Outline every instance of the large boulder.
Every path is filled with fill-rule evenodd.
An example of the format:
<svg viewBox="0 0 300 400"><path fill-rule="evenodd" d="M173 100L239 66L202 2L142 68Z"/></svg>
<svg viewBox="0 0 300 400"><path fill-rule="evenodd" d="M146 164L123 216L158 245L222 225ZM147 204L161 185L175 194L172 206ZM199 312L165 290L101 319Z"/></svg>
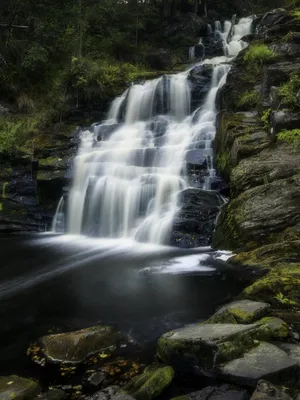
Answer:
<svg viewBox="0 0 300 400"><path fill-rule="evenodd" d="M215 220L220 208L224 201L218 192L214 191L207 191L199 189L187 189L178 194L178 204L180 208L173 220L170 242L173 245L184 247L197 247L207 245L211 243L212 234L215 226Z"/></svg>
<svg viewBox="0 0 300 400"><path fill-rule="evenodd" d="M1 400L33 400L37 398L37 396L41 389L38 383L33 380L26 378L21 377L14 375L10 375L12 376L0 377L0 396Z"/></svg>
<svg viewBox="0 0 300 400"><path fill-rule="evenodd" d="M262 380L258 382L256 389L252 395L251 399L249 400L292 400L293 398L289 396L286 392L287 392L287 388L279 388L269 382Z"/></svg>
<svg viewBox="0 0 300 400"><path fill-rule="evenodd" d="M50 335L42 337L40 340L41 347L43 354L48 362L79 363L85 360L89 356L96 353L104 351L112 347L115 348L119 335L119 334L114 328L109 326L99 325L77 331Z"/></svg>
<svg viewBox="0 0 300 400"><path fill-rule="evenodd" d="M191 83L191 105L192 111L199 107L205 98L211 88L211 82L213 67L212 65L202 64L204 65L199 65L192 68L189 74L188 79Z"/></svg>
<svg viewBox="0 0 300 400"><path fill-rule="evenodd" d="M298 381L299 367L297 363L284 352L277 347L267 342L261 342L259 345L243 355L243 357L230 361L220 368L220 376L227 381L238 385L255 387L260 379L266 379L275 384L285 384L294 385Z"/></svg>

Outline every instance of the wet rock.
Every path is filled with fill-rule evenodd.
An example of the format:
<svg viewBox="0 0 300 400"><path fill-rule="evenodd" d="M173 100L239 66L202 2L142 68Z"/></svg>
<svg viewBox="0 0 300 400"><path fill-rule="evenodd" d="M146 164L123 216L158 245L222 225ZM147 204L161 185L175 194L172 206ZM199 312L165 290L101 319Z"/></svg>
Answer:
<svg viewBox="0 0 300 400"><path fill-rule="evenodd" d="M207 191L199 189L187 189L178 194L178 203L180 209L173 220L170 243L173 245L183 247L197 247L203 245L207 245L210 243L215 224L215 220L220 208L224 201L218 192L214 191Z"/></svg>
<svg viewBox="0 0 300 400"><path fill-rule="evenodd" d="M245 323L243 324L251 323L259 319L263 316L267 314L270 309L270 305L266 303L246 300L239 300L228 304L222 307L210 318L205 323Z"/></svg>
<svg viewBox="0 0 300 400"><path fill-rule="evenodd" d="M187 168L190 169L206 169L207 167L207 158L202 150L194 149L192 150L188 150L186 153L186 160Z"/></svg>
<svg viewBox="0 0 300 400"><path fill-rule="evenodd" d="M33 380L21 377L14 375L10 375L12 376L0 377L0 396L1 400L28 400L35 399L40 391L40 387L38 383Z"/></svg>
<svg viewBox="0 0 300 400"><path fill-rule="evenodd" d="M105 381L106 375L106 374L101 371L96 371L98 372L95 372L88 377L85 382L88 387L92 389L98 389L102 386L104 381Z"/></svg>
<svg viewBox="0 0 300 400"><path fill-rule="evenodd" d="M117 124L95 124L93 127L94 132L97 137L97 140L100 141L107 140L111 136L114 131L116 131L119 125Z"/></svg>
<svg viewBox="0 0 300 400"><path fill-rule="evenodd" d="M291 398L283 389L278 388L270 383L262 380L258 382L256 389L252 396L250 400L292 400L292 396Z"/></svg>
<svg viewBox="0 0 300 400"><path fill-rule="evenodd" d="M290 30L289 22L291 22L293 18L286 10L280 9L276 9L265 14L257 25L256 30L257 37L262 38L272 37L277 34L285 34L286 29Z"/></svg>
<svg viewBox="0 0 300 400"><path fill-rule="evenodd" d="M178 369L207 374L212 373L217 365L224 362L238 357L248 349L254 347L253 340L268 340L270 336L270 330L265 324L259 325L253 324L249 325L235 324L196 324L164 334L158 341L157 354L164 362L170 363Z"/></svg>
<svg viewBox="0 0 300 400"><path fill-rule="evenodd" d="M100 325L89 328L73 332L50 335L42 337L40 341L43 353L47 360L49 362L80 363L90 355L99 352L103 351L111 347L115 347L120 334L113 328L109 326Z"/></svg>
<svg viewBox="0 0 300 400"><path fill-rule="evenodd" d="M203 389L199 391L191 393L172 399L173 400L248 400L250 396L248 392L245 390L233 387L229 385L222 385L220 386L210 386Z"/></svg>
<svg viewBox="0 0 300 400"><path fill-rule="evenodd" d="M262 379L266 379L275 384L285 384L289 383L291 385L295 384L298 380L299 366L292 358L287 356L286 353L269 343L261 342L259 345L248 352L241 358L231 361L220 368L220 376L227 381L240 385L245 386L255 387L258 381Z"/></svg>
<svg viewBox="0 0 300 400"><path fill-rule="evenodd" d="M126 385L124 389L132 395L135 399L140 400L150 400L154 399L160 395L171 383L174 377L174 372L173 367L167 366L161 368L151 367L147 368L143 374L138 376Z"/></svg>
<svg viewBox="0 0 300 400"><path fill-rule="evenodd" d="M298 113L292 113L288 111L284 110L280 111L276 111L272 113L271 118L271 122L274 136L281 132L279 131L286 130L298 129L300 125L300 117Z"/></svg>
<svg viewBox="0 0 300 400"><path fill-rule="evenodd" d="M188 79L191 83L191 105L192 111L199 107L208 93L211 87L211 82L213 67L212 65L207 65L203 65L197 66L192 69L189 74Z"/></svg>
<svg viewBox="0 0 300 400"><path fill-rule="evenodd" d="M258 323L262 323L267 325L270 329L271 333L272 338L285 338L289 336L289 330L288 326L282 319L274 317L266 317L261 319Z"/></svg>
<svg viewBox="0 0 300 400"><path fill-rule="evenodd" d="M67 399L67 395L66 394L63 390L56 388L51 388L40 398L43 400L62 400Z"/></svg>

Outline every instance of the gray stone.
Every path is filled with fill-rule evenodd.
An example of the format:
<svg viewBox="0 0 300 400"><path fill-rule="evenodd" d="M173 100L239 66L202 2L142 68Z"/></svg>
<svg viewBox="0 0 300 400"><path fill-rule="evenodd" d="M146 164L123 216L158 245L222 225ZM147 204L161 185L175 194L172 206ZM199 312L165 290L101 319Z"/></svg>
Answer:
<svg viewBox="0 0 300 400"><path fill-rule="evenodd" d="M300 345L296 344L289 343L283 342L274 342L273 344L280 348L282 350L300 366Z"/></svg>
<svg viewBox="0 0 300 400"><path fill-rule="evenodd" d="M250 400L292 400L292 398L286 393L284 391L268 382L262 380L260 381L259 381L255 391L252 396Z"/></svg>
<svg viewBox="0 0 300 400"><path fill-rule="evenodd" d="M256 320L257 320L266 315L270 308L270 305L266 303L253 301L249 300L238 300L230 303L222 307L206 322L209 323L216 323L220 322L227 323L225 322L236 323L251 323Z"/></svg>
<svg viewBox="0 0 300 400"><path fill-rule="evenodd" d="M57 388L51 388L46 392L42 398L42 399L49 400L62 400L66 399L67 395L66 394L64 391Z"/></svg>
<svg viewBox="0 0 300 400"><path fill-rule="evenodd" d="M10 375L12 376L0 377L0 400L28 400L35 399L40 391L40 387L38 383L33 380L21 377L14 375Z"/></svg>
<svg viewBox="0 0 300 400"><path fill-rule="evenodd" d="M172 399L173 400L248 400L250 396L246 390L235 388L225 384L220 386L211 386L207 387L202 390Z"/></svg>
<svg viewBox="0 0 300 400"><path fill-rule="evenodd" d="M94 389L99 389L103 383L106 377L105 373L104 373L100 371L96 371L98 372L95 372L87 378L86 382L88 386Z"/></svg>
<svg viewBox="0 0 300 400"><path fill-rule="evenodd" d="M281 110L283 111L280 111L272 112L271 117L271 122L273 130L273 134L277 135L280 131L285 130L289 130L298 129L300 125L300 117L299 113L290 113L292 112Z"/></svg>
<svg viewBox="0 0 300 400"><path fill-rule="evenodd" d="M117 386L110 386L96 393L91 397L90 396L90 400L133 400L135 399L131 396L120 392L120 388Z"/></svg>
<svg viewBox="0 0 300 400"><path fill-rule="evenodd" d="M268 326L264 324L259 325L253 324L248 325L236 324L224 324L218 323L216 324L199 324L166 333L159 339L157 353L160 358L164 361L172 364L178 369L186 369L193 370L198 369L200 373L207 371L212 372L217 364L225 362L241 356L246 350L254 346L253 340L268 340L270 337L270 330Z"/></svg>
<svg viewBox="0 0 300 400"><path fill-rule="evenodd" d="M259 346L252 349L241 358L231 361L220 368L220 377L230 382L245 386L255 387L258 381L262 379L267 379L273 383L278 384L292 384L298 381L299 365L283 351L270 343L262 342Z"/></svg>
<svg viewBox="0 0 300 400"><path fill-rule="evenodd" d="M109 326L100 325L77 331L44 336L40 340L42 350L47 360L51 362L64 362L77 363L81 362L90 355L99 352L103 351L111 346L114 347L119 336L119 333L113 328Z"/></svg>

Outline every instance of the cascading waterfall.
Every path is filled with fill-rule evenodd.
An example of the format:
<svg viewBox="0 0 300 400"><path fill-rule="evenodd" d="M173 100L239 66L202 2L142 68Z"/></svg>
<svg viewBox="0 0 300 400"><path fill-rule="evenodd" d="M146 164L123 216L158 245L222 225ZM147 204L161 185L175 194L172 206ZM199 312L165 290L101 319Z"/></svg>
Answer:
<svg viewBox="0 0 300 400"><path fill-rule="evenodd" d="M202 188L210 191L210 183L214 176L212 142L215 136L216 98L218 90L225 82L230 66L227 61L246 45L238 40L250 32L252 19L243 19L234 27L232 42L227 44L227 37L231 27L226 23L223 32L220 23L215 24L215 34L221 34L226 44L225 55L209 60L202 61L199 65L208 64L213 65L213 70L210 90L203 104L191 114L191 93L189 77L190 70L174 75L168 75L145 83L131 86L124 94L113 101L106 121L100 124L95 124L88 130L82 132L80 148L74 162L74 176L68 202L67 232L74 234L83 234L105 237L125 237L155 243L166 243L172 224L173 218L178 209L177 195L180 191L189 187L186 166L187 154L195 148L200 141L205 143L203 153L207 161L207 169ZM61 221L62 202L58 208L60 214L55 217L54 224Z"/></svg>

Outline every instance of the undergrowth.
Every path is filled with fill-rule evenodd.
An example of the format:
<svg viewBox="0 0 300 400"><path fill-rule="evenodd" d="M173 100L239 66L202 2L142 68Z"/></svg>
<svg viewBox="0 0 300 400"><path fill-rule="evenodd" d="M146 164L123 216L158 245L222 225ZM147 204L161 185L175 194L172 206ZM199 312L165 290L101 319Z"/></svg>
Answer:
<svg viewBox="0 0 300 400"><path fill-rule="evenodd" d="M269 62L276 57L276 52L270 49L267 45L263 44L255 44L257 45L250 46L245 55L244 56L244 61L247 62L254 64L264 64Z"/></svg>
<svg viewBox="0 0 300 400"><path fill-rule="evenodd" d="M292 130L285 130L281 131L278 135L278 140L282 142L286 142L292 144L299 145L300 143L300 129L294 129Z"/></svg>

